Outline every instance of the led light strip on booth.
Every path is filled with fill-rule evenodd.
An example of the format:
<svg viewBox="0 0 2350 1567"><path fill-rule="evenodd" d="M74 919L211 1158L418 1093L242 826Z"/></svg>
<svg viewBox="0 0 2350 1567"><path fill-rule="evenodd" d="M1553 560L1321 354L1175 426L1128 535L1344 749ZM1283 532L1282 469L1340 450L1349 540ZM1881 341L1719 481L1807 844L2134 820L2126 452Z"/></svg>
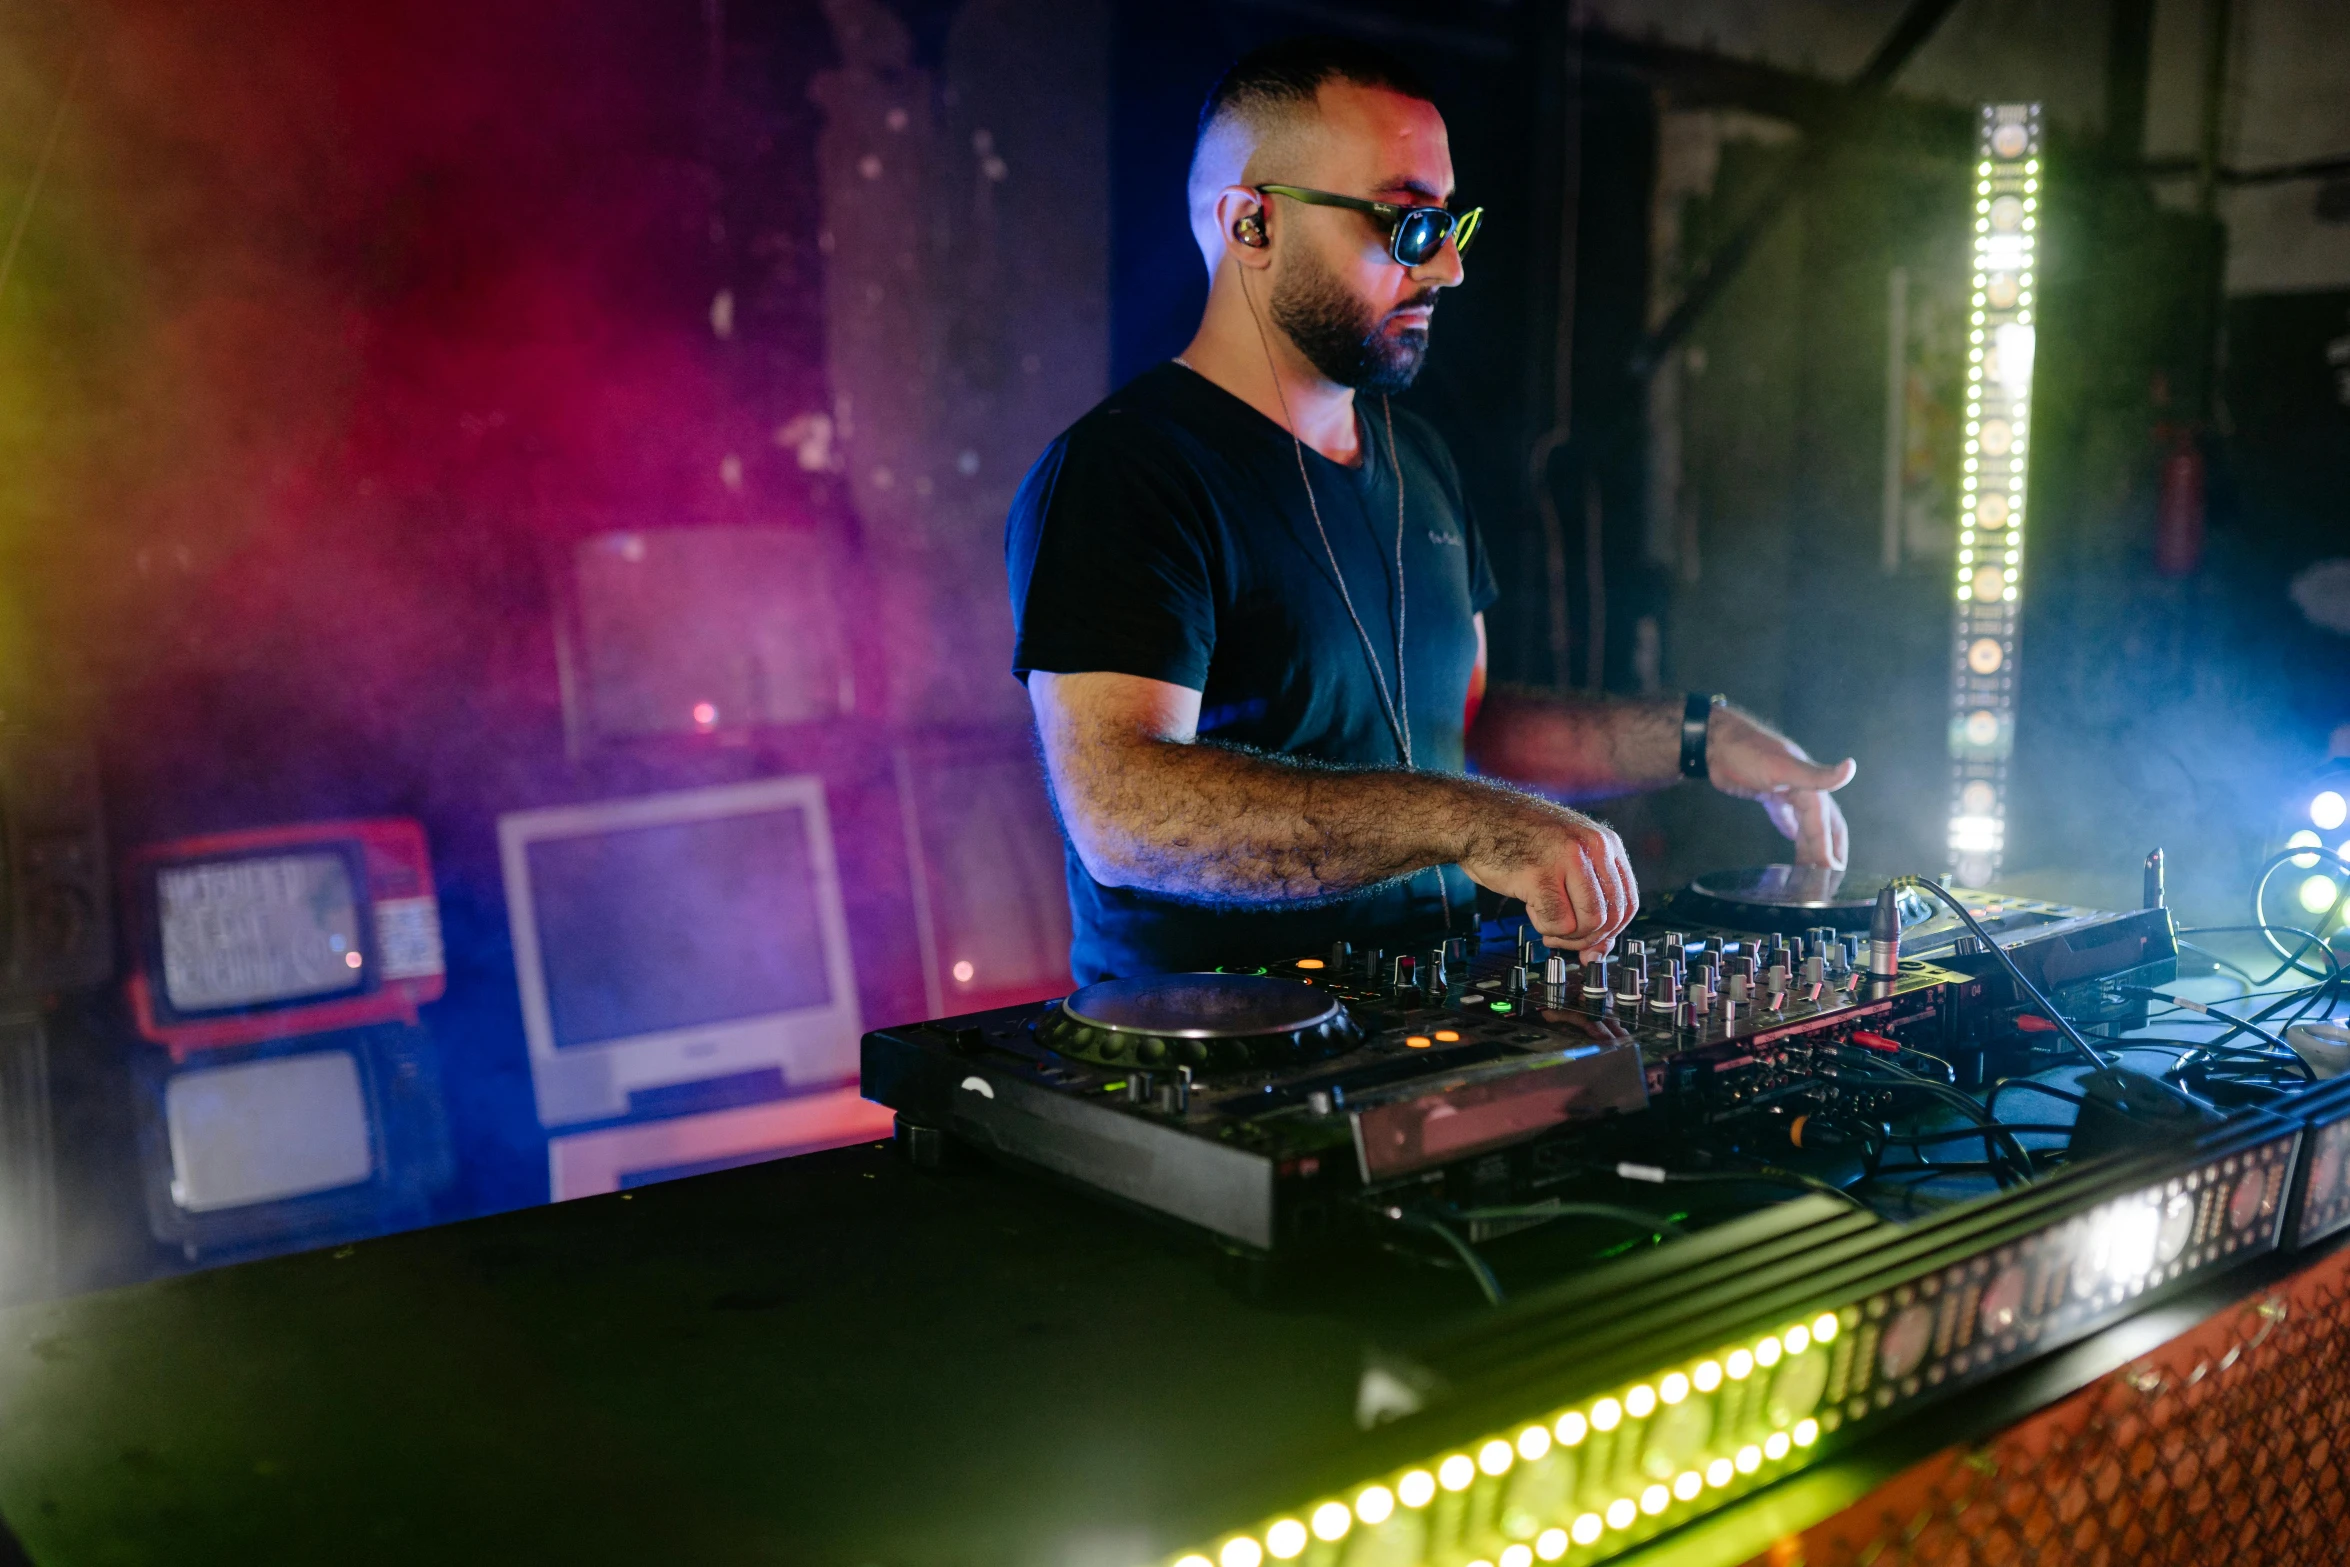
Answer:
<svg viewBox="0 0 2350 1567"><path fill-rule="evenodd" d="M1536 1562L1596 1563L1713 1511L1933 1399L2050 1352L2140 1309L2154 1297L2276 1249L2300 1133L2291 1124L2250 1112L2177 1152L2102 1160L1909 1226L1890 1225L1820 1197L1800 1199L1528 1297L1365 1377L1365 1395L1408 1413L1325 1466L1319 1495L1300 1484L1288 1509L1164 1559L1173 1567L1254 1567L1293 1560L1314 1567L1530 1567Z"/></svg>
<svg viewBox="0 0 2350 1567"><path fill-rule="evenodd" d="M1948 845L1954 878L1963 887L1984 887L1996 876L2005 847L2007 770L2013 742L2015 661L2026 506L2031 388L2036 339L2035 278L2040 179L2041 119L2039 105L1985 105L1980 115L1975 182L1967 392L1960 502L1950 752L1954 764Z"/></svg>

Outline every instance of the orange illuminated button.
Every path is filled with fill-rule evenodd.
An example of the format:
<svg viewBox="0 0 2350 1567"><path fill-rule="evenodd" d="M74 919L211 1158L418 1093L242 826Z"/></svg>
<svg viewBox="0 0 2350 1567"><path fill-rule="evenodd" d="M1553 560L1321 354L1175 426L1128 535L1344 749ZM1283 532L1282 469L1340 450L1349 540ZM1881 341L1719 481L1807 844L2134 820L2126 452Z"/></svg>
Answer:
<svg viewBox="0 0 2350 1567"><path fill-rule="evenodd" d="M1447 1043L1459 1042L1461 1036L1456 1030L1437 1030L1433 1036L1435 1041Z"/></svg>
<svg viewBox="0 0 2350 1567"><path fill-rule="evenodd" d="M1304 958L1296 961L1294 967L1300 970L1311 971L1320 970L1326 967L1325 960L1317 958Z"/></svg>
<svg viewBox="0 0 2350 1567"><path fill-rule="evenodd" d="M1420 1035L1410 1035L1405 1038L1404 1043L1408 1048L1417 1049L1425 1049L1430 1047L1432 1041L1428 1036Z"/></svg>

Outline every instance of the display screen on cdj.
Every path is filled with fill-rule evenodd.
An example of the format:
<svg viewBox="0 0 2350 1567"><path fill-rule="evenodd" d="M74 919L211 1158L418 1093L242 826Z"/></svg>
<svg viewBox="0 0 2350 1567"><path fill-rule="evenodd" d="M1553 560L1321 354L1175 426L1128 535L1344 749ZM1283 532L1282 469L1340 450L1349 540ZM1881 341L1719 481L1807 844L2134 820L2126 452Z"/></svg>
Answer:
<svg viewBox="0 0 2350 1567"><path fill-rule="evenodd" d="M805 812L786 809L540 840L528 848L529 874L554 1044L568 1048L828 1005L831 1000L814 854Z"/></svg>
<svg viewBox="0 0 2350 1567"><path fill-rule="evenodd" d="M191 1013L268 1004L359 989L366 983L358 903L349 863L342 854L328 850L166 867L156 881L165 999L176 1012Z"/></svg>

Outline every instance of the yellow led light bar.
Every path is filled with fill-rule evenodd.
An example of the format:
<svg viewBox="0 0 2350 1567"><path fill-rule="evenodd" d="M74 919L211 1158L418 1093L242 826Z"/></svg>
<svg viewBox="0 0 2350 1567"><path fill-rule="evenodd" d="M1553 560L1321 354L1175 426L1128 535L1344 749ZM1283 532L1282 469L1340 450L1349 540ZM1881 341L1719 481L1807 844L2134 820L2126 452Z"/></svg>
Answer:
<svg viewBox="0 0 2350 1567"><path fill-rule="evenodd" d="M2015 671L2026 511L2032 377L2036 346L2036 270L2041 184L2041 112L2037 104L2003 104L1981 109L1974 186L1969 346L1955 594L1956 607L1949 750L1954 764L1948 848L1954 881L1965 887L1985 887L1997 874L2005 848L2007 773L2013 740Z"/></svg>
<svg viewBox="0 0 2350 1567"><path fill-rule="evenodd" d="M2136 1310L2152 1296L2261 1256L2278 1244L2299 1131L2254 1113L2169 1157L2159 1154L1991 1198L1923 1224L1853 1229L1848 1210L1825 1204L1816 1246L1780 1239L1648 1278L1622 1297L1634 1323L1660 1323L1719 1278L1732 1293L1765 1292L1722 1308L1743 1313L1783 1286L1756 1280L1777 1268L1820 1305L1696 1355L1668 1357L1648 1375L1545 1408L1536 1389L1611 1349L1585 1298L1557 1311L1532 1299L1492 1329L1494 1340L1427 1363L1437 1386L1460 1374L1473 1383L1456 1394L1492 1415L1517 1403L1526 1413L1398 1468L1379 1470L1295 1508L1161 1561L1168 1567L1262 1567L1267 1561L1317 1567L1531 1567L1535 1563L1597 1564L1800 1469L1830 1447L1850 1448L1876 1422L2039 1357Z"/></svg>
<svg viewBox="0 0 2350 1567"><path fill-rule="evenodd" d="M1400 1567L1478 1560L1469 1553L1490 1545L1487 1567L1527 1567L1535 1561L1592 1560L1629 1541L1626 1534L1669 1513L1696 1512L1725 1492L1769 1480L1820 1439L1823 1422L1814 1415L1836 1380L1831 1347L1862 1314L1825 1312L1565 1410L1361 1488L1350 1501L1334 1499L1176 1559L1173 1567L1261 1567L1262 1562L1303 1560L1316 1566L1364 1559ZM1379 1538L1344 1550L1344 1541L1369 1533Z"/></svg>

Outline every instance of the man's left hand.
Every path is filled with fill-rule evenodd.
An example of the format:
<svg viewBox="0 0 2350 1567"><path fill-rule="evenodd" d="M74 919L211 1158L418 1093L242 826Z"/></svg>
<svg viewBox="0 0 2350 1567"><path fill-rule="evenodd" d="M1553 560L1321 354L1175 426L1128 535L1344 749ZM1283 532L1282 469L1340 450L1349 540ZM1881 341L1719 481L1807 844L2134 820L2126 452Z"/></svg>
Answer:
<svg viewBox="0 0 2350 1567"><path fill-rule="evenodd" d="M1844 869L1849 855L1847 822L1831 794L1853 779L1857 764L1850 758L1828 766L1814 762L1802 747L1752 716L1733 707L1719 705L1711 712L1705 750L1710 782L1723 793L1760 802L1777 830L1795 843L1797 864Z"/></svg>

